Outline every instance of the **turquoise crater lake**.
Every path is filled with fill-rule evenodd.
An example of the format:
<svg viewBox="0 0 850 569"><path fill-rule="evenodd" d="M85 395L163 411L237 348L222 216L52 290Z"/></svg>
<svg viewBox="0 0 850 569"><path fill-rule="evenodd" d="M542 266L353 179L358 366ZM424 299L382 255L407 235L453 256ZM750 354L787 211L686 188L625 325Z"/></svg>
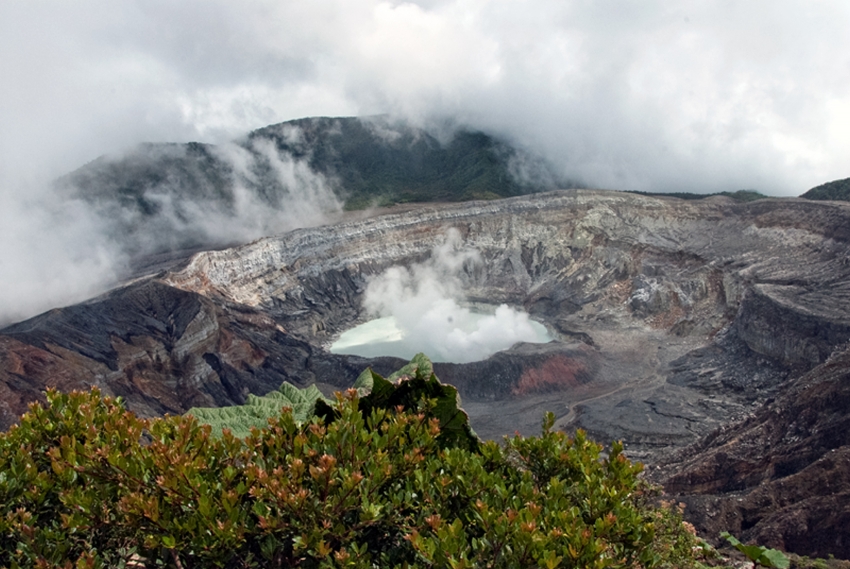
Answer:
<svg viewBox="0 0 850 569"><path fill-rule="evenodd" d="M408 360L418 352L424 352L434 361L442 362L465 363L482 360L499 351L507 349L518 342L545 343L554 339L544 325L531 319L527 313L506 306L462 308L452 303L445 306L437 307L413 321L401 321L395 316L385 316L370 320L344 332L330 347L331 353L356 355L364 357L393 356Z"/></svg>

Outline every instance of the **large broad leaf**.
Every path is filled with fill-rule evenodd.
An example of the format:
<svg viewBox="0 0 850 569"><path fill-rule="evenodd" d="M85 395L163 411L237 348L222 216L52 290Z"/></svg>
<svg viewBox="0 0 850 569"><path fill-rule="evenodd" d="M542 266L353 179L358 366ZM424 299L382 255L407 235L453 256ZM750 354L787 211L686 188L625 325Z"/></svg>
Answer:
<svg viewBox="0 0 850 569"><path fill-rule="evenodd" d="M314 415L316 402L324 398L314 384L302 390L285 381L278 390L263 396L248 395L245 405L217 408L192 408L186 413L195 416L200 422L211 425L214 434L220 435L224 429L229 429L233 435L242 438L247 437L253 427L262 428L266 427L270 418L279 416L283 408L291 408L295 421L304 422Z"/></svg>
<svg viewBox="0 0 850 569"><path fill-rule="evenodd" d="M353 388L358 390L364 395L370 393L372 389L374 373L371 368L366 368L358 377L353 386Z"/></svg>
<svg viewBox="0 0 850 569"><path fill-rule="evenodd" d="M757 564L767 567L779 569L787 569L790 565L790 560L785 554L778 550L774 549L769 549L763 546L749 545L742 543L734 536L728 532L723 531L720 535L727 540L730 544L743 553L752 561Z"/></svg>
<svg viewBox="0 0 850 569"><path fill-rule="evenodd" d="M478 448L480 441L469 425L469 418L460 406L460 399L456 388L450 385L442 384L433 373L433 363L422 353L415 355L409 364L385 378L368 368L358 378L355 385L360 394L359 409L364 416L370 415L373 410L380 409L392 411L400 407L407 411L415 411L429 407L424 403L432 400L434 404L427 413L439 420L441 431L438 439L443 447L457 447L473 450ZM334 420L336 414L333 408L319 401L316 406L316 414L329 422Z"/></svg>
<svg viewBox="0 0 850 569"><path fill-rule="evenodd" d="M279 390L290 402L290 406L293 411L293 415L296 421L302 422L307 420L314 415L315 402L323 397L316 386L312 385L304 389L299 389L285 381L281 386Z"/></svg>
<svg viewBox="0 0 850 569"><path fill-rule="evenodd" d="M778 550L774 549L766 549L756 561L760 564L769 567L773 567L777 569L787 569L790 565L790 560L785 554Z"/></svg>
<svg viewBox="0 0 850 569"><path fill-rule="evenodd" d="M353 386L360 393L359 410L365 417L377 409L393 411L400 407L407 411L415 412L421 409L428 409L428 414L439 420L441 431L438 439L443 447L458 447L470 450L476 450L481 442L470 426L468 416L460 406L460 399L456 388L450 385L442 384L433 373L433 364L424 354L419 353L406 365L386 378L368 368L358 377ZM336 420L336 411L314 385L301 390L285 381L278 391L262 396L249 395L244 405L221 408L193 408L188 412L204 423L212 425L214 434L220 434L224 428L230 429L236 437L248 436L252 427L264 428L270 418L278 416L283 407L291 408L295 421L305 422L314 416L322 417L327 423Z"/></svg>
<svg viewBox="0 0 850 569"><path fill-rule="evenodd" d="M433 373L433 365L429 358L423 353L417 353L409 363L387 377L387 380L394 381L404 377L430 377Z"/></svg>

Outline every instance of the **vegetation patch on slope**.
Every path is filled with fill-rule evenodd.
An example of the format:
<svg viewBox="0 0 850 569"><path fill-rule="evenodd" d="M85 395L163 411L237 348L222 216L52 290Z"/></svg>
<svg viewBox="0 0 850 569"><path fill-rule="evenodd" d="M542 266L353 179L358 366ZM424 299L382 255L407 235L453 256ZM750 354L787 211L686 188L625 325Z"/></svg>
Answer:
<svg viewBox="0 0 850 569"><path fill-rule="evenodd" d="M850 201L850 178L846 178L822 184L810 189L799 197L812 200L825 200Z"/></svg>
<svg viewBox="0 0 850 569"><path fill-rule="evenodd" d="M260 139L271 140L279 150L289 153L297 159L306 159L312 169L336 181L347 209L359 209L370 206L409 202L456 201L514 196L541 189L530 182L519 179L511 169L512 161L528 163L532 160L504 142L480 131L457 130L448 141L442 142L424 130L384 117L362 118L312 118L293 121L256 130L249 135L248 141ZM546 169L539 162L536 167L537 176Z"/></svg>
<svg viewBox="0 0 850 569"><path fill-rule="evenodd" d="M706 194L699 194L688 192L671 192L661 193L641 191L627 191L630 193L647 196L660 196L673 197L685 200L699 200L714 196L726 196L740 202L750 202L771 197L754 190L743 189L732 192L725 191Z"/></svg>
<svg viewBox="0 0 850 569"><path fill-rule="evenodd" d="M330 404L316 398L317 414L299 421L290 406L242 439L223 428L220 438L191 415L144 420L125 410L119 401L101 396L99 392L62 394L49 391L46 406L34 403L19 425L0 435L0 567L103 567L107 566L244 567L684 567L694 566L698 542L675 511L655 504L653 489L640 478L641 465L629 462L616 442L607 452L579 431L573 438L552 430L555 417L547 416L540 437L508 437L503 445L474 441L452 390L439 383L424 358L403 369L395 383L368 371L353 388Z"/></svg>

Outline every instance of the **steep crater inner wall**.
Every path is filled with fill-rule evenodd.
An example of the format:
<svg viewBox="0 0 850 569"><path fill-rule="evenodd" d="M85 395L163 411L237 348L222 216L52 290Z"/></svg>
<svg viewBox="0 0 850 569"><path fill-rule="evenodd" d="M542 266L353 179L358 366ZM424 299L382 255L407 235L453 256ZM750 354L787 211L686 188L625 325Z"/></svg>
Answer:
<svg viewBox="0 0 850 569"><path fill-rule="evenodd" d="M674 237L662 234L706 231L711 219L689 219L685 227L662 207L642 202L641 212L630 212L630 223L624 224L620 208L629 204L620 199L599 200L558 194L534 199L506 200L493 204L478 204L464 208L432 208L319 230L306 230L284 238L261 241L233 252L210 252L197 256L185 270L168 278L173 284L262 308L294 333L321 343L366 317L361 307L367 281L393 265L409 266L427 260L434 246L451 228L459 231L466 245L478 251L482 262L465 265L459 276L468 301L520 305L556 328L569 316L592 310L607 311L605 318L651 319L649 324L661 329L696 316L701 333L721 325L734 305L728 306L722 271L698 253L684 251Z"/></svg>
<svg viewBox="0 0 850 569"><path fill-rule="evenodd" d="M843 205L774 200L748 205L721 198L692 202L596 191L565 191L490 202L428 206L323 228L302 230L235 249L199 254L182 270L166 276L170 284L231 302L246 304L270 315L290 334L318 347L327 345L338 333L369 317L361 307L368 280L390 267L424 262L449 229L459 231L465 245L478 251L482 262L465 265L459 276L468 302L505 303L525 309L559 333L562 343L589 346L597 353L592 375L581 382L585 404L577 401L577 390L544 389L532 409L554 408L563 428L582 426L604 438L620 437L640 445L682 444L731 417L746 414L750 406L784 381L789 367L804 371L825 358L849 333L841 283L848 281L848 247L839 230L849 213ZM492 392L471 384L460 391L473 407L498 393L501 398L537 397L513 386ZM813 301L829 302L838 309L827 317L811 308ZM773 363L755 379L748 379L765 356ZM800 290L785 287L778 293L775 284L803 284Z"/></svg>

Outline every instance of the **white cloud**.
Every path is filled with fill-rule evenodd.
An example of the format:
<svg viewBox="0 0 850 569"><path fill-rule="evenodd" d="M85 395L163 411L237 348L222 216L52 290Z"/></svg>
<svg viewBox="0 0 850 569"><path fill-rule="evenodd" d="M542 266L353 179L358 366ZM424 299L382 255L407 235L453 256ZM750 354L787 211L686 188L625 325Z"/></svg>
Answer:
<svg viewBox="0 0 850 569"><path fill-rule="evenodd" d="M850 5L844 0L719 2L708 0L622 2L618 1L541 0L495 2L484 0L424 0L413 2L366 0L320 0L305 2L199 0L142 2L36 0L0 3L0 195L6 221L16 225L15 239L35 250L54 242L67 243L32 205L51 202L46 182L104 153L114 153L143 141L224 142L250 129L293 118L394 112L425 123L448 116L456 122L500 133L548 158L567 176L597 186L624 189L703 192L752 188L779 195L796 195L817 184L848 176L850 87ZM0 272L2 290L11 290L10 277ZM96 235L84 226L73 235ZM1 262L8 266L11 253L3 252Z"/></svg>
<svg viewBox="0 0 850 569"><path fill-rule="evenodd" d="M103 221L91 212L85 204L74 201L51 203L35 198L25 200L23 205L0 194L0 242L2 246L0 257L0 327L52 307L81 301L115 284L118 276L124 268L125 259L120 249L103 237ZM21 207L25 208L26 215L21 215Z"/></svg>
<svg viewBox="0 0 850 569"><path fill-rule="evenodd" d="M251 1L236 5L226 1L121 3L96 1L68 4L57 0L2 4L0 8L0 69L6 79L0 89L4 167L17 170L18 163L59 173L103 152L144 140L225 140L245 130L297 117L399 112L422 119L447 114L475 126L499 130L546 154L567 173L599 185L626 189L707 191L752 187L794 195L821 181L843 175L850 136L830 126L850 104L850 9L844 1L719 3L711 1L641 2L536 0L528 2L327 0L307 3Z"/></svg>
<svg viewBox="0 0 850 569"><path fill-rule="evenodd" d="M232 169L234 182L229 201L211 198L212 190L185 192L173 187L178 181L166 180L145 192L145 199L159 206L156 215L144 215L139 211L120 208L108 199L96 208L87 203L61 198L59 193L35 186L17 195L0 194L0 314L0 326L53 307L83 300L114 285L126 275L134 257L202 244L213 246L247 242L265 236L325 222L329 215L341 212L341 205L327 179L311 170L306 162L281 153L269 141L259 140L252 144L253 153L235 144L224 144L214 148L215 155ZM271 194L263 200L255 189L254 171L260 159L269 167L277 188L262 188ZM185 152L184 146L158 150L158 156L170 151L176 159ZM139 147L132 155L137 158L143 155L144 149Z"/></svg>

